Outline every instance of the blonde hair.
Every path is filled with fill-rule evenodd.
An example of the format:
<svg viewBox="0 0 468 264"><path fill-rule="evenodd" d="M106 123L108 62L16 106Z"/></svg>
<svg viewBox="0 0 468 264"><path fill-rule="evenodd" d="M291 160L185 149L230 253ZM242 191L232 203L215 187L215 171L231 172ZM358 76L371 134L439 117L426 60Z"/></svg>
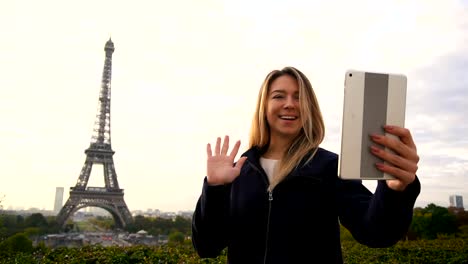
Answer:
<svg viewBox="0 0 468 264"><path fill-rule="evenodd" d="M283 155L283 158L279 161L273 178L269 188L271 190L293 170L298 166L304 157L310 154L308 161L312 159L320 144L323 140L325 132L324 123L317 99L310 82L306 76L301 72L293 67L286 67L281 70L274 70L267 75L260 89L251 128L250 135L249 147L256 147L265 152L270 142L270 128L267 121L266 112L268 93L272 83L279 77L285 75L291 76L297 81L299 92L299 110L302 123L302 127L300 132Z"/></svg>

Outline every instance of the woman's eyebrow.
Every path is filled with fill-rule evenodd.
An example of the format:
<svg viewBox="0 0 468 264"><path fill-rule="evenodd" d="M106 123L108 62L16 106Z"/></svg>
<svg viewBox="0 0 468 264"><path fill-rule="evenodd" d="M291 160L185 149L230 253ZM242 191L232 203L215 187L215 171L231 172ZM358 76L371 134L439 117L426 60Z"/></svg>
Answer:
<svg viewBox="0 0 468 264"><path fill-rule="evenodd" d="M285 90L280 88L274 90L272 90L271 93L285 93Z"/></svg>

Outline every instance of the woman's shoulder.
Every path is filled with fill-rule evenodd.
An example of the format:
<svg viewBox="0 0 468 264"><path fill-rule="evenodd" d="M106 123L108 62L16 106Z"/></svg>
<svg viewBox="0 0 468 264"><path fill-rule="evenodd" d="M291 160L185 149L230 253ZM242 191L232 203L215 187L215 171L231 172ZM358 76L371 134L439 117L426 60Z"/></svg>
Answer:
<svg viewBox="0 0 468 264"><path fill-rule="evenodd" d="M338 162L338 155L328 150L321 148L317 148L309 153L306 157L304 157L299 166L295 174L303 175L307 175L311 177L323 177L327 175L336 175Z"/></svg>
<svg viewBox="0 0 468 264"><path fill-rule="evenodd" d="M330 161L337 160L338 158L338 154L335 153L326 149L319 147L316 151L313 159L316 159L324 161Z"/></svg>
<svg viewBox="0 0 468 264"><path fill-rule="evenodd" d="M335 153L330 151L323 148L318 148L312 151L311 151L310 155L309 155L305 157L304 158L301 163L305 165L306 168L314 170L321 171L336 167L338 163L338 155Z"/></svg>

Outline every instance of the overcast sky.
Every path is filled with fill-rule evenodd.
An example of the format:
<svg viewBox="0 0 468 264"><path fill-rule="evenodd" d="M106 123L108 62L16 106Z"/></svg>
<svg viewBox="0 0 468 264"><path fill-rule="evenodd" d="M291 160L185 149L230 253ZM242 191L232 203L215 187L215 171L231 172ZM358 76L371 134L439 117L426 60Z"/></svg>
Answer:
<svg viewBox="0 0 468 264"><path fill-rule="evenodd" d="M242 141L241 150L245 152L258 90L267 73L285 66L295 66L308 76L317 94L325 120L327 136L321 147L339 153L344 72L348 69L400 73L408 76L406 127L411 130L421 158L418 173L423 189L415 205L426 206L429 202L448 207L449 195L463 195L468 204L468 86L468 3L460 1L312 1L308 0L228 1L107 1L0 1L0 193L4 208L53 208L56 187L64 187L66 201L69 188L75 185L86 157L84 151L89 145L96 116L104 59L104 45L111 36L114 43L111 112L112 146L115 151L114 160L120 186L125 190L125 200L130 210L153 208L167 211L192 210L200 193L206 166L206 144L225 134ZM104 186L102 167L94 166L88 186ZM376 183L372 181L365 184L373 191Z"/></svg>

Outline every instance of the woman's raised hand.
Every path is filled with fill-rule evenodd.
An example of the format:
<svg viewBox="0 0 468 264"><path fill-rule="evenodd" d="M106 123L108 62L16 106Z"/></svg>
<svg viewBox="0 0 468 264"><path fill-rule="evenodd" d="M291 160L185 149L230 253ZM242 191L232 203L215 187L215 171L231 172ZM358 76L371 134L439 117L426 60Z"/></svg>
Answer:
<svg viewBox="0 0 468 264"><path fill-rule="evenodd" d="M382 150L374 146L371 147L371 152L378 157L388 162L387 164L381 163L376 164L377 168L382 171L395 176L395 180L387 180L386 182L389 188L399 191L403 190L411 183L415 180L415 175L418 168L419 157L417 153L417 149L410 132L408 129L396 126L385 126L384 129L389 133L397 136L400 140L391 137L378 135L371 135L373 141L377 143L393 150L395 154Z"/></svg>
<svg viewBox="0 0 468 264"><path fill-rule="evenodd" d="M232 150L229 155L227 155L229 147L229 136L225 136L222 147L221 146L221 139L219 136L217 139L215 148L213 154L212 151L211 146L208 142L207 147L207 181L209 185L219 185L231 183L234 179L238 177L240 173L240 170L244 163L247 158L242 156L234 165L234 160L238 152L240 145L240 140L236 142Z"/></svg>

